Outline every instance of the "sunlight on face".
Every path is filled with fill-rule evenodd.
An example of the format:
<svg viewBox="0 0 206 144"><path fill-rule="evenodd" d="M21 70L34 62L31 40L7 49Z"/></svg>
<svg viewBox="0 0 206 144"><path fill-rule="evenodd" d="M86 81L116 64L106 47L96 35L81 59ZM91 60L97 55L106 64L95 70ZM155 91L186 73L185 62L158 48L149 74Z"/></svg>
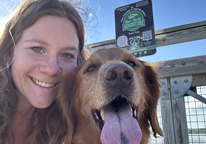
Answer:
<svg viewBox="0 0 206 144"><path fill-rule="evenodd" d="M37 108L46 108L53 102L56 97L56 92L59 84L66 74L77 66L77 58L79 51L78 49L79 45L79 40L77 35L76 28L72 21L66 18L49 15L45 15L36 21L33 25L28 28L24 30L21 37L16 44L14 52L14 60L11 67L12 77L16 87L17 87L18 91L19 104L25 105L25 104L33 106Z"/></svg>

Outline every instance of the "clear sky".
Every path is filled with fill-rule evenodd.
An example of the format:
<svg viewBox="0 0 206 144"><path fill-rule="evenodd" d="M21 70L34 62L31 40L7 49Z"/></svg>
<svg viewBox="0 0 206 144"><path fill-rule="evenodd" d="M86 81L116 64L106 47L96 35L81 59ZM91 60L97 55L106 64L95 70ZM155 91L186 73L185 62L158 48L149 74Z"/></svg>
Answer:
<svg viewBox="0 0 206 144"><path fill-rule="evenodd" d="M195 0L197 1L191 0L152 0L153 4L154 26L156 31L158 30L177 26L196 22L205 21L206 19L206 0ZM90 14L90 18L91 22L87 26L87 32L88 38L85 44L99 42L107 40L115 39L115 27L114 10L119 7L140 1L138 0L86 0L86 5L90 7L91 11L93 11L93 14ZM167 46L157 47L157 51L155 55L144 57L140 59L146 60L151 62L162 61L187 57L190 57L202 55L206 55L206 39L202 39L204 40L200 40L178 44ZM10 11L13 6L18 4L18 0L0 0L0 18L1 18L5 16ZM92 17L96 14L96 18ZM0 19L0 24L2 23L2 20Z"/></svg>
<svg viewBox="0 0 206 144"><path fill-rule="evenodd" d="M153 9L154 23L155 30L158 30L177 26L196 22L205 21L206 19L206 0L195 0L197 1L191 0L152 0L153 5ZM89 4L94 11L99 9L98 17L99 19L99 23L97 27L93 31L89 30L91 34L89 43L92 43L106 40L115 39L115 35L114 10L119 7L140 1L138 0L90 0ZM199 40L195 41L172 45L168 46L157 47L157 51L155 55L151 56L147 56L142 58L141 59L153 62L158 61L162 61L187 57L190 57L202 55L206 55L206 39L202 39L204 40Z"/></svg>

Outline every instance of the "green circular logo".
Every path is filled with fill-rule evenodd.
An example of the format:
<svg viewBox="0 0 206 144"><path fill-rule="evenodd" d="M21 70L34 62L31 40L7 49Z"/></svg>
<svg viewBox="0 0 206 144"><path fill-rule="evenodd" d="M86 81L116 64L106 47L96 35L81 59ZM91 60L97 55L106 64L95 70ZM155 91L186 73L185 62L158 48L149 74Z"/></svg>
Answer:
<svg viewBox="0 0 206 144"><path fill-rule="evenodd" d="M127 30L130 31L134 31L140 28L140 27L145 26L145 20L141 12L137 11L131 11L133 12L129 12L125 17L123 23L123 31Z"/></svg>

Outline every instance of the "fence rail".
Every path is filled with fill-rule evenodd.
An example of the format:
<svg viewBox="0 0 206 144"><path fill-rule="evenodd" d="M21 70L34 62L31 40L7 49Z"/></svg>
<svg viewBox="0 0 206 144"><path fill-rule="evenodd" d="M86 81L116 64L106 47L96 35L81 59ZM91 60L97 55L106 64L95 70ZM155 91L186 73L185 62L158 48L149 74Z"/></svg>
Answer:
<svg viewBox="0 0 206 144"><path fill-rule="evenodd" d="M206 21L200 21L202 22L193 23L179 26L165 29L155 31L155 37L156 45L157 47L174 44L191 41L197 40L204 39L206 38ZM111 39L113 40L109 40L91 44L86 45L86 47L93 48L94 50L104 48L109 48L116 47L116 43L115 39Z"/></svg>

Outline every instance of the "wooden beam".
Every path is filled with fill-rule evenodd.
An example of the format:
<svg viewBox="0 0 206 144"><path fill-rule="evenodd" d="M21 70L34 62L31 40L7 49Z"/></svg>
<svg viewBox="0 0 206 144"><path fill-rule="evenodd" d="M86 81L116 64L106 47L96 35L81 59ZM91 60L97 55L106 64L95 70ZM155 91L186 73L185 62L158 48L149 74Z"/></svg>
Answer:
<svg viewBox="0 0 206 144"><path fill-rule="evenodd" d="M199 74L195 75L197 74L193 75L193 79L192 86L206 86L206 73L204 74Z"/></svg>
<svg viewBox="0 0 206 144"><path fill-rule="evenodd" d="M187 58L181 59L171 60L163 62L157 62L157 65L159 65L159 68L157 68L158 73L160 73L161 77L170 77L177 76L190 75L194 75L206 73L206 55L202 56L200 56Z"/></svg>
<svg viewBox="0 0 206 144"><path fill-rule="evenodd" d="M205 39L206 37L206 21L200 21L202 22L193 23L170 28L159 30L155 31L156 42L156 46L158 47L168 45L174 44L191 41L196 40ZM113 40L104 41L96 43L86 45L86 47L93 48L94 50L103 48L107 48L116 47L116 41L115 39L111 39Z"/></svg>
<svg viewBox="0 0 206 144"><path fill-rule="evenodd" d="M201 22L195 23L184 25L183 25L175 27L162 30L159 30L155 32L156 41L156 45L158 46L162 46L174 44L191 41L196 40L205 39L206 37L206 21Z"/></svg>

